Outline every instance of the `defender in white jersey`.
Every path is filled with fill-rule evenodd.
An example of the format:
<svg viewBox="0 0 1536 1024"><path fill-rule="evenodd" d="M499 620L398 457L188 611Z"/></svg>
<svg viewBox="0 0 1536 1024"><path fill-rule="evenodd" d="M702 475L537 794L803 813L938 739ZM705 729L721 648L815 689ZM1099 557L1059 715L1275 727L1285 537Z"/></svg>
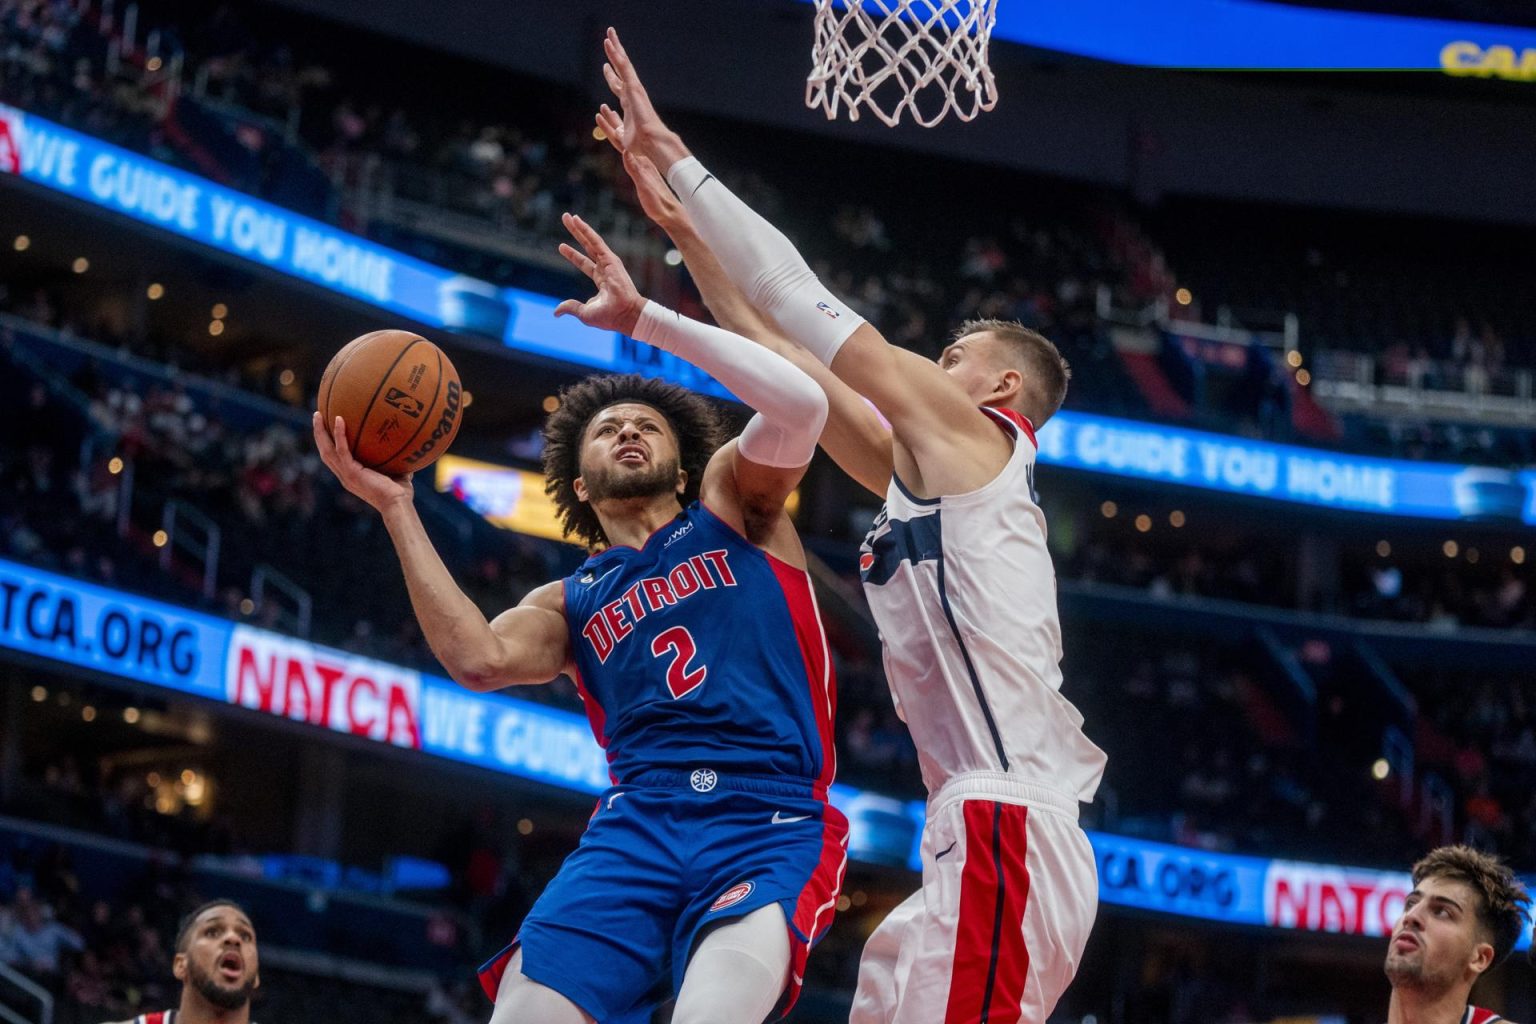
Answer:
<svg viewBox="0 0 1536 1024"><path fill-rule="evenodd" d="M867 594L883 636L888 682L913 735L930 795L923 844L923 887L888 917L869 940L862 962L852 1024L1043 1023L1076 970L1097 909L1096 861L1077 820L1078 804L1095 793L1106 758L1082 733L1082 718L1060 692L1060 632L1043 516L1033 498L1034 430L1059 408L1069 373L1051 343L1016 324L981 320L964 326L936 364L893 346L821 285L788 241L708 173L658 117L616 35L609 30L604 75L622 103L623 115L603 106L597 124L621 152L648 214L671 235L720 324L788 357L823 385L831 408L820 444L851 477L888 501L860 556Z"/></svg>

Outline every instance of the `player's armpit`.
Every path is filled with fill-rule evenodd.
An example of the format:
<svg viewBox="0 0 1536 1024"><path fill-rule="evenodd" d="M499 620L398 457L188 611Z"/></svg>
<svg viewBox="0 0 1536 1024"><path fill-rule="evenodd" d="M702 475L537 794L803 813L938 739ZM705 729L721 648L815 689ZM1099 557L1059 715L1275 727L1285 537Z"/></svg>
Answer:
<svg viewBox="0 0 1536 1024"><path fill-rule="evenodd" d="M739 439L732 439L715 453L706 470L700 493L701 502L746 539L791 564L803 567L804 555L793 526L785 510L786 501L803 478L807 466L775 467L752 461L741 454Z"/></svg>
<svg viewBox="0 0 1536 1024"><path fill-rule="evenodd" d="M548 682L566 670L569 660L569 634L563 608L563 582L555 581L532 590L517 606L498 615L489 625L496 643L476 656L467 657L454 667L452 674L457 682L469 689L482 692L515 685L527 685Z"/></svg>

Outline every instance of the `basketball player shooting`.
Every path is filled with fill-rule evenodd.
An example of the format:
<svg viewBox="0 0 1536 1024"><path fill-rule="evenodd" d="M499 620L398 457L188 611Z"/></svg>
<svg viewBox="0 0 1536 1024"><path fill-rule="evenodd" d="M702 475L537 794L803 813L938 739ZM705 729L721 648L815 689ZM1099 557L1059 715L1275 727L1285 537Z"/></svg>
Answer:
<svg viewBox="0 0 1536 1024"><path fill-rule="evenodd" d="M887 675L898 710L909 723L930 798L922 847L923 887L888 916L865 945L852 1023L1044 1022L1075 973L1098 907L1096 868L1091 846L1077 822L1078 803L1093 799L1106 758L1084 735L1079 712L1060 693L1060 628L1043 514L1033 498L1034 430L1059 409L1069 376L1065 362L1047 339L1014 323L968 322L934 364L892 345L821 284L788 240L707 172L657 114L615 32L609 30L604 73L624 112L602 106L597 123L622 153L648 207L662 213L708 302L769 349L791 342L804 351L795 361L827 389L831 412L821 443L848 473L887 500L860 552L861 577L884 642ZM863 407L866 395L891 426L887 434ZM659 167L676 198L664 194Z"/></svg>
<svg viewBox="0 0 1536 1024"><path fill-rule="evenodd" d="M545 427L546 482L569 534L597 550L573 575L533 590L518 606L488 621L453 582L413 509L410 477L392 478L362 467L350 456L344 422L313 424L320 455L345 486L381 513L401 561L414 608L432 648L454 679L475 691L546 682L562 672L576 681L614 777L580 843L533 907L512 944L482 969L481 982L496 1003L491 1024L568 1024L645 1020L657 985L677 993L674 1024L756 1024L795 1002L808 949L829 926L846 864L847 822L826 802L835 767L831 736L835 700L831 666L800 543L783 505L812 457L826 414L826 397L810 378L776 356L712 326L693 322L640 297L620 261L592 228L568 213L565 223L581 247L561 246L564 256L598 286L592 300L567 300L556 310L592 327L623 332L691 360L758 411L738 438L724 443L715 407L683 387L635 376L594 376L566 389Z"/></svg>

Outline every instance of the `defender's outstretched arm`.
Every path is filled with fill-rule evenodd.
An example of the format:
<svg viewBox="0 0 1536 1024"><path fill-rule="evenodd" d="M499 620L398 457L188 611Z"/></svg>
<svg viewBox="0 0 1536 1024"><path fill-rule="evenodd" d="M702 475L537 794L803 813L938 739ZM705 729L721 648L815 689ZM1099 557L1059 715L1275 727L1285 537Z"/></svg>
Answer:
<svg viewBox="0 0 1536 1024"><path fill-rule="evenodd" d="M868 396L891 423L897 439L914 452L950 455L965 449L967 440L996 437L997 428L976 408L961 386L933 362L887 343L877 330L823 286L787 237L747 206L691 155L678 136L662 123L615 31L608 30L604 76L623 106L623 116L603 106L600 122L617 146L649 157L657 167L666 168L666 179L725 273L755 307L774 321L785 333L860 394Z"/></svg>
<svg viewBox="0 0 1536 1024"><path fill-rule="evenodd" d="M892 475L891 431L870 404L819 361L786 338L782 330L767 321L731 281L650 159L630 152L623 154L624 166L635 184L643 209L677 246L704 300L717 322L728 331L753 341L796 365L821 387L827 396L829 411L819 440L822 448L844 472L876 496L884 498Z"/></svg>
<svg viewBox="0 0 1536 1024"><path fill-rule="evenodd" d="M729 450L734 488L744 510L770 510L777 516L811 460L827 414L827 398L815 382L789 362L722 329L686 318L639 295L621 261L596 231L578 217L566 213L564 223L582 248L562 243L559 252L598 286L598 294L589 301L567 300L556 308L556 315L574 315L590 326L617 330L683 358L707 372L757 412Z"/></svg>

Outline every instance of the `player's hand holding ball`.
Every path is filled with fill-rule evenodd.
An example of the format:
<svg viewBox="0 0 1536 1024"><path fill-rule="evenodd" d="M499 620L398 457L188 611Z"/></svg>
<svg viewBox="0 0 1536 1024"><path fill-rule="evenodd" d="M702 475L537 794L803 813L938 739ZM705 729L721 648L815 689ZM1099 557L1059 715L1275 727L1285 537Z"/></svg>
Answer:
<svg viewBox="0 0 1536 1024"><path fill-rule="evenodd" d="M392 506L412 502L412 472L429 466L446 451L458 432L466 400L457 373L445 354L434 343L406 331L384 330L357 337L334 356L319 382L319 406L311 421L320 458L347 490L382 513Z"/></svg>
<svg viewBox="0 0 1536 1024"><path fill-rule="evenodd" d="M560 243L559 252L574 266L589 278L598 288L597 294L587 302L571 299L561 302L555 311L555 316L574 315L586 326L632 335L646 302L638 292L622 262L596 231L575 215L566 212L561 219L567 229L582 246L581 251L567 243Z"/></svg>
<svg viewBox="0 0 1536 1024"><path fill-rule="evenodd" d="M412 474L391 477L364 466L355 459L349 446L346 427L342 416L335 417L331 424L326 424L321 413L317 410L312 417L313 431L322 462L334 473L345 489L382 513L392 504L409 503L413 500Z"/></svg>

